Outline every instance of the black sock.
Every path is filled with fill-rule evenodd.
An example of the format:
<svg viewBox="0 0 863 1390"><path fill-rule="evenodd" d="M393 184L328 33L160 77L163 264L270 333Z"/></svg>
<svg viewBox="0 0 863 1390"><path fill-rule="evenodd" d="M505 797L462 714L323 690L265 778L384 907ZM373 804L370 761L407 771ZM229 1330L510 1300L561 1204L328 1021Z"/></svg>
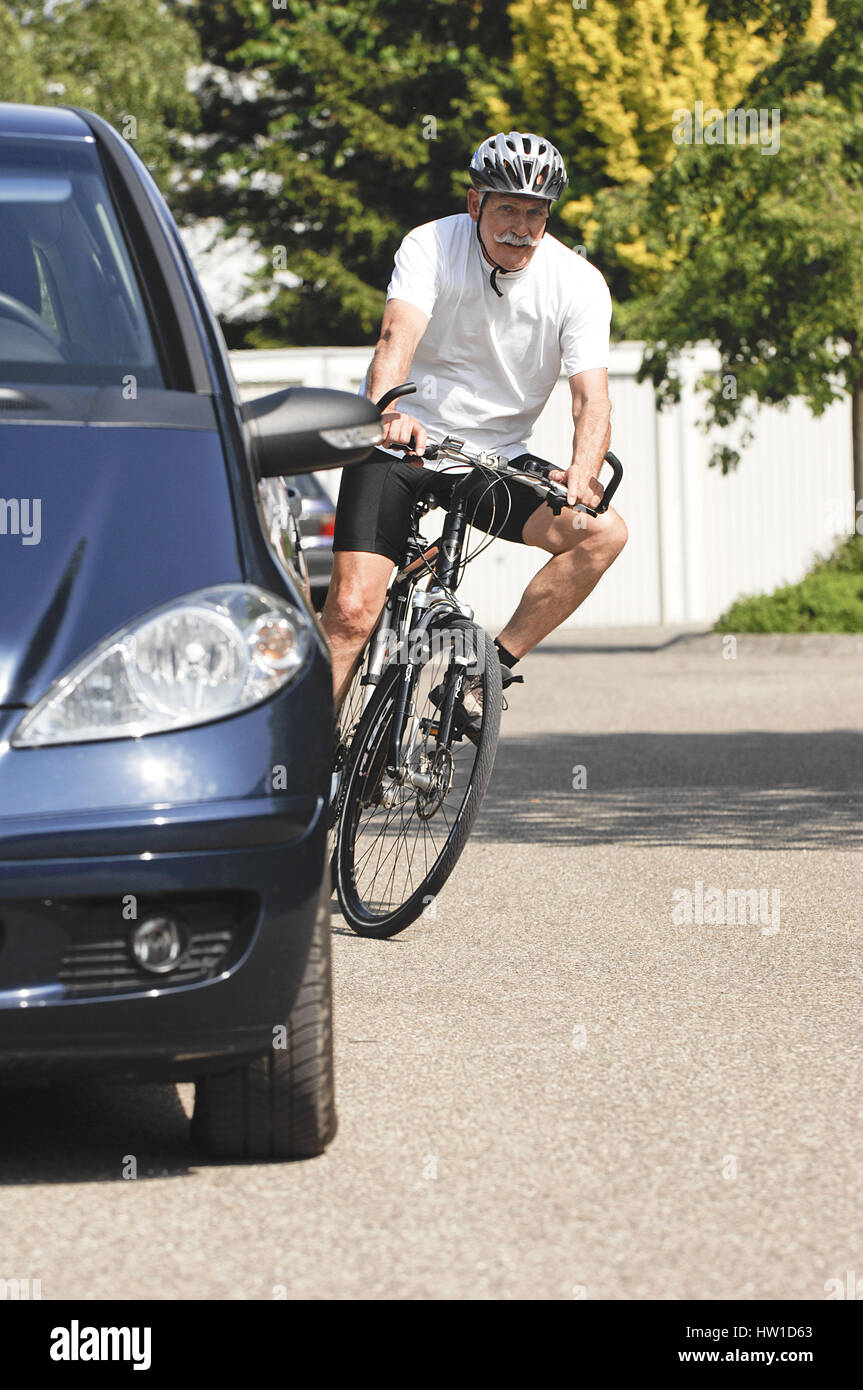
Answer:
<svg viewBox="0 0 863 1390"><path fill-rule="evenodd" d="M497 647L501 664L511 669L516 665L519 659L510 652L500 643L498 639L494 639L494 645Z"/></svg>

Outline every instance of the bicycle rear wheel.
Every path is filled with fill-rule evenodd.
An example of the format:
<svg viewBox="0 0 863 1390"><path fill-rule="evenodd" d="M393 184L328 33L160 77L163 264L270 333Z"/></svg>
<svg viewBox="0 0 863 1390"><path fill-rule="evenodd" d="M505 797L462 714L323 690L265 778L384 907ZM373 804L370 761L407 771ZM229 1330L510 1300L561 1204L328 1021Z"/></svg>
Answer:
<svg viewBox="0 0 863 1390"><path fill-rule="evenodd" d="M394 782L385 772L403 667L400 662L387 669L357 728L346 762L334 860L336 886L341 910L350 927L359 934L379 938L393 936L416 919L444 885L459 858L481 804L492 770L498 742L502 697L499 655L483 629L465 619L449 616L430 627L430 640L417 675L403 746L403 766L429 783L422 790L408 781ZM456 726L442 743L441 714L447 688L457 677L459 655L467 659L466 678L481 677L482 721L474 742Z"/></svg>

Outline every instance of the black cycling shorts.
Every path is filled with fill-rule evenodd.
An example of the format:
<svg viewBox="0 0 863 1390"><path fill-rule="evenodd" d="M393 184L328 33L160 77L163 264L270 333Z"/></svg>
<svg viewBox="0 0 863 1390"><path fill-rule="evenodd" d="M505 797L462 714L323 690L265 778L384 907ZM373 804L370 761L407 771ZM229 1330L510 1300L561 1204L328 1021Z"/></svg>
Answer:
<svg viewBox="0 0 863 1390"><path fill-rule="evenodd" d="M466 475L417 466L406 459L375 449L368 459L345 469L341 479L334 530L334 550L370 552L385 555L395 564L400 562L409 533L412 508L420 492L431 491L445 506L449 502L452 489ZM528 518L544 501L528 485L517 479L497 479L491 485L489 477L476 470L464 489L467 521L480 529L517 543L523 543L522 530Z"/></svg>

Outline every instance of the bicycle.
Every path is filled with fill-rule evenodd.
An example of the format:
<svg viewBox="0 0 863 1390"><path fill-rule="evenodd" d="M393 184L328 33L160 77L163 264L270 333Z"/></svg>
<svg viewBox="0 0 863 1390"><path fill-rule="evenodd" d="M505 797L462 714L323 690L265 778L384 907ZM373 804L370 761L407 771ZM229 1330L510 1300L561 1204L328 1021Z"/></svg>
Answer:
<svg viewBox="0 0 863 1390"><path fill-rule="evenodd" d="M467 472L452 488L440 537L431 544L418 531L423 516L444 503L436 497L432 480L415 501L406 548L390 584L378 624L362 653L340 712L340 737L334 761L330 827L335 839L330 870L342 913L356 934L378 938L392 937L416 920L434 899L458 861L484 797L496 755L502 704L501 667L492 639L474 620L473 610L454 596L468 563L497 538L492 530L472 553L463 554L468 526L464 485L479 471L492 489L504 477L526 481L558 515L567 504L565 488L547 478L554 465L529 453L514 459L468 448L464 441L450 436L426 447L425 460L445 460ZM468 728L459 708L463 689L476 678L481 682L482 713L479 731ZM596 516L607 509L624 471L610 450L605 456L614 474L597 509L578 503L571 509ZM390 391L377 403L382 412L396 399L417 390L408 382ZM421 842L422 856L413 872Z"/></svg>

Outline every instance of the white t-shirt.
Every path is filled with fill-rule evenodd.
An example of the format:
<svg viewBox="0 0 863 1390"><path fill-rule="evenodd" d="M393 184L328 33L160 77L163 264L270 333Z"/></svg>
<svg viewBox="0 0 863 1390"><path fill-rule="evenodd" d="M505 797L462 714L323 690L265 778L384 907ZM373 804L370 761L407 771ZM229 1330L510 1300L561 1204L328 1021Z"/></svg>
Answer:
<svg viewBox="0 0 863 1390"><path fill-rule="evenodd" d="M568 375L608 366L611 298L602 274L583 257L546 233L525 269L496 277L501 298L490 285L492 269L481 253L474 222L466 212L429 222L410 231L399 246L387 296L411 303L429 316L430 322L413 358L410 375L418 391L396 404L421 422L433 441L453 433L475 447L515 457L529 448L528 438L562 370Z"/></svg>

